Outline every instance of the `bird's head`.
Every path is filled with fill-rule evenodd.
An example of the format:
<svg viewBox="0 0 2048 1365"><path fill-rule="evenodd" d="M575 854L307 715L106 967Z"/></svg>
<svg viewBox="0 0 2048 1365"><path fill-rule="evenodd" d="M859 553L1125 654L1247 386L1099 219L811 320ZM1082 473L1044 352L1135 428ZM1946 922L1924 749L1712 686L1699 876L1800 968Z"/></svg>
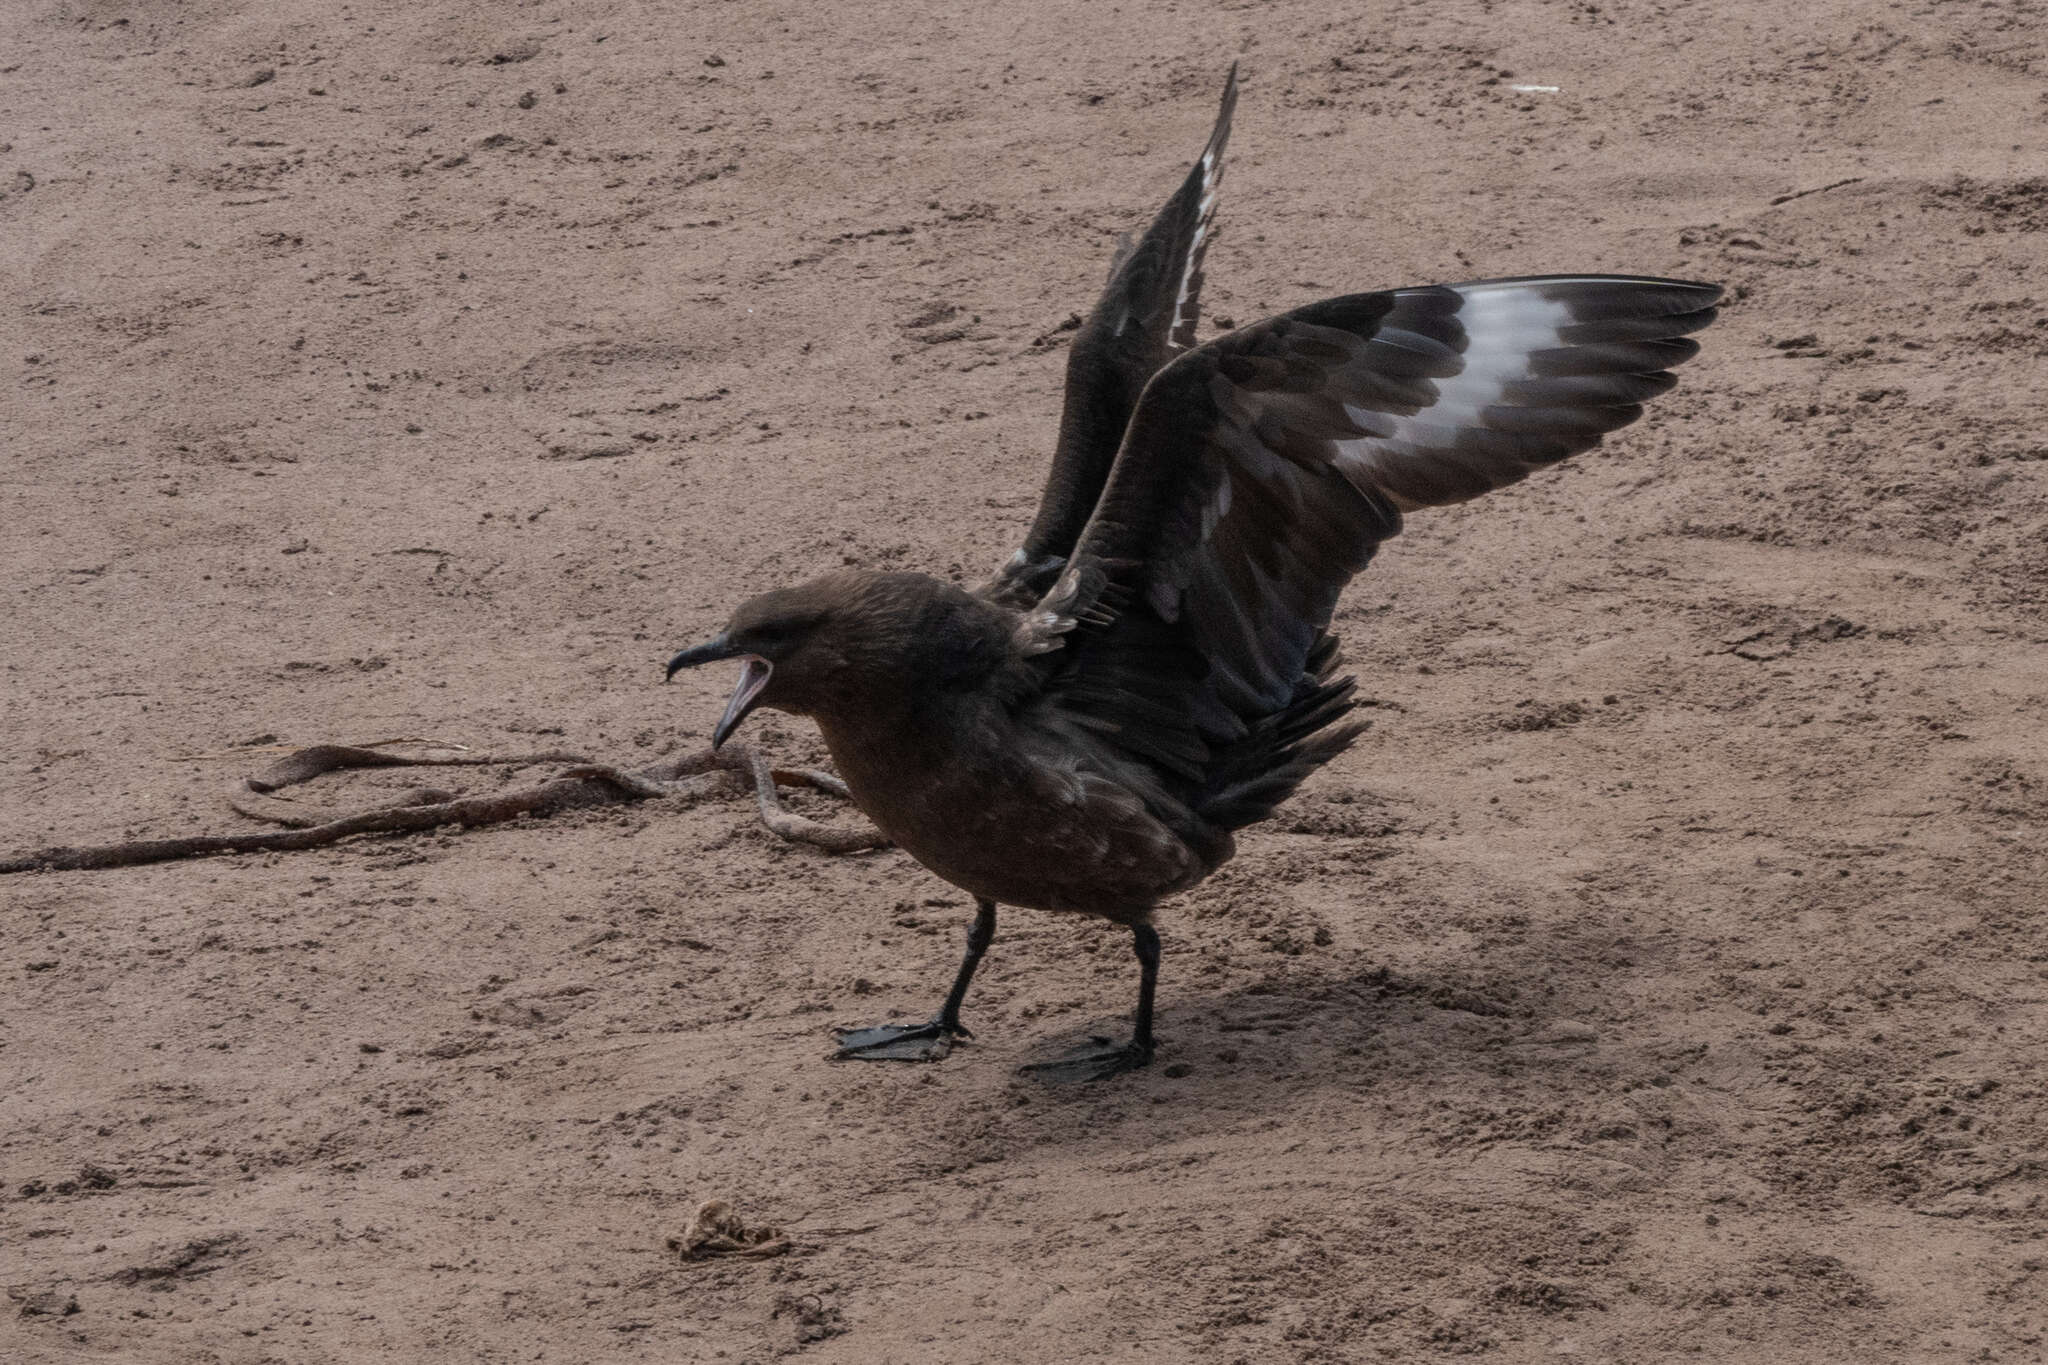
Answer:
<svg viewBox="0 0 2048 1365"><path fill-rule="evenodd" d="M723 744L755 707L799 702L807 690L805 683L832 666L837 651L819 647L830 633L824 629L836 614L833 603L808 584L764 593L745 601L735 610L723 631L708 641L675 654L666 665L669 679L682 669L720 660L739 659L743 665L739 682L713 733L713 747Z"/></svg>
<svg viewBox="0 0 2048 1365"><path fill-rule="evenodd" d="M673 655L667 666L669 678L684 668L733 658L743 661L740 679L713 733L713 746L722 745L753 710L763 705L800 715L871 714L878 705L909 704L928 686L949 684L960 676L964 661L992 659L1000 631L991 639L984 611L959 590L919 574L846 571L828 574L795 587L766 592L741 603L717 637Z"/></svg>

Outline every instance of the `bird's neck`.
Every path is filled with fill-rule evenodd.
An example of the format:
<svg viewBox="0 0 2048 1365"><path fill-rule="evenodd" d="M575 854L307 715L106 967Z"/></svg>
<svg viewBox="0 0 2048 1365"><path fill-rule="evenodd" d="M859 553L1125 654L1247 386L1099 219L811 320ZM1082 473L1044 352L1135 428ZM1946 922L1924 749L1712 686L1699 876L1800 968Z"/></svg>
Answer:
<svg viewBox="0 0 2048 1365"><path fill-rule="evenodd" d="M972 737L970 728L958 724L944 700L927 695L874 706L837 708L815 715L837 770L862 809L888 832L894 828L934 792L961 778L971 763L962 763L962 744Z"/></svg>

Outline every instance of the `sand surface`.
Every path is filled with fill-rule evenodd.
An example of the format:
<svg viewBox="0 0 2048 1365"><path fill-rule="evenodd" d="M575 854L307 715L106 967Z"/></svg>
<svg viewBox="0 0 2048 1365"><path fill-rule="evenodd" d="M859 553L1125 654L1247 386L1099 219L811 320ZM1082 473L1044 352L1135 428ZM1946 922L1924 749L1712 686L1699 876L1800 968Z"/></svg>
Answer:
<svg viewBox="0 0 2048 1365"><path fill-rule="evenodd" d="M9 1362L930 1361L2039 1361L2048 1303L2048 655L2048 21L2029 3L1016 3L1009 4L21 0L0 7L0 850L249 827L221 794L288 744L421 737L487 752L562 748L633 764L704 742L731 671L659 681L659 661L712 630L739 595L845 563L982 578L1029 522L1057 414L1066 322L1202 145L1228 62L1245 73L1207 305L1237 323L1348 290L1547 271L1650 273L1725 281L1732 301L1677 391L1601 451L1474 505L1415 517L1340 609L1374 728L1206 885L1165 910L1160 1064L1115 1084L1049 1091L1014 1068L1125 1024L1136 978L1122 933L1013 911L966 1009L979 1038L936 1067L828 1064L830 1027L925 1016L950 980L969 904L897 852L836 858L776 840L740 801L628 807L497 829L0 883L0 1356ZM793 1237L786 1257L685 1265L664 1244L711 1197ZM386 772L295 790L312 807L365 805L417 779ZM749 731L785 760L823 756L808 725L765 715ZM471 793L537 780L537 768L431 775Z"/></svg>

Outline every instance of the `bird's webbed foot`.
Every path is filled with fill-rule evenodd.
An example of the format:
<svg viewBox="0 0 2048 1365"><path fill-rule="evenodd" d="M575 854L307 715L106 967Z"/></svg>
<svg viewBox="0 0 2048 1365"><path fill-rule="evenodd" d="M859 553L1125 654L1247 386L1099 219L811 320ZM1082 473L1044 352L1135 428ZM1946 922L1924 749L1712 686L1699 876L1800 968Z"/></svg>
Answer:
<svg viewBox="0 0 2048 1365"><path fill-rule="evenodd" d="M950 1054L955 1039L969 1039L974 1035L960 1022L960 1010L977 965L995 936L996 906L992 901L977 898L977 914L968 933L965 954L949 996L934 1019L919 1025L885 1025L853 1030L838 1030L838 1049L831 1060L859 1059L868 1060L939 1061Z"/></svg>
<svg viewBox="0 0 2048 1365"><path fill-rule="evenodd" d="M868 1060L938 1061L950 1054L955 1038L972 1038L972 1033L956 1021L936 1018L919 1025L885 1025L837 1032L838 1049L831 1060L861 1059Z"/></svg>
<svg viewBox="0 0 2048 1365"><path fill-rule="evenodd" d="M1135 953L1141 965L1140 989L1132 1039L1120 1045L1103 1036L1091 1036L1090 1045L1059 1059L1023 1066L1021 1072L1051 1084L1099 1081L1149 1066L1156 1050L1153 1029L1154 998L1160 959L1160 938L1149 922L1141 921L1133 925Z"/></svg>
<svg viewBox="0 0 2048 1365"><path fill-rule="evenodd" d="M1048 1084L1068 1084L1104 1080L1146 1067L1153 1061L1154 1049L1152 1043L1135 1039L1120 1045L1100 1036L1091 1038L1089 1046L1063 1057L1021 1067L1020 1072Z"/></svg>

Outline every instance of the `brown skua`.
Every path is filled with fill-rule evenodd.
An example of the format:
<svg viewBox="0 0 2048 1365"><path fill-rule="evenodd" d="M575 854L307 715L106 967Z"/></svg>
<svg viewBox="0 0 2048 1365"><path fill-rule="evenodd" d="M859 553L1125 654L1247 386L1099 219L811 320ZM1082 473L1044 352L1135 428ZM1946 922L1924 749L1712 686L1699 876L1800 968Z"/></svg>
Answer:
<svg viewBox="0 0 2048 1365"><path fill-rule="evenodd" d="M921 574L840 571L747 600L714 639L674 655L668 670L742 659L742 678L713 734L720 744L759 706L815 718L854 800L893 842L978 901L965 956L946 1002L928 1023L844 1032L839 1056L875 1060L936 1060L967 1035L960 1008L1003 905L1100 916L1130 927L1142 975L1132 1038L1026 1068L1051 1081L1100 1079L1150 1062L1160 946L1152 911L1233 856L1233 831L1267 818L1310 773L1350 745L1364 727L1344 722L1354 692L1328 628L1339 594L1413 510L1467 500L1595 446L1676 382L1669 370L1697 353L1689 335L1714 320L1718 286L1645 277L1546 276L1331 297L1196 345L1203 263L1238 89L1233 69L1213 134L1196 165L1141 238L1119 247L1105 291L1072 343L1061 429L1041 508L1022 546L991 582L971 591Z"/></svg>

